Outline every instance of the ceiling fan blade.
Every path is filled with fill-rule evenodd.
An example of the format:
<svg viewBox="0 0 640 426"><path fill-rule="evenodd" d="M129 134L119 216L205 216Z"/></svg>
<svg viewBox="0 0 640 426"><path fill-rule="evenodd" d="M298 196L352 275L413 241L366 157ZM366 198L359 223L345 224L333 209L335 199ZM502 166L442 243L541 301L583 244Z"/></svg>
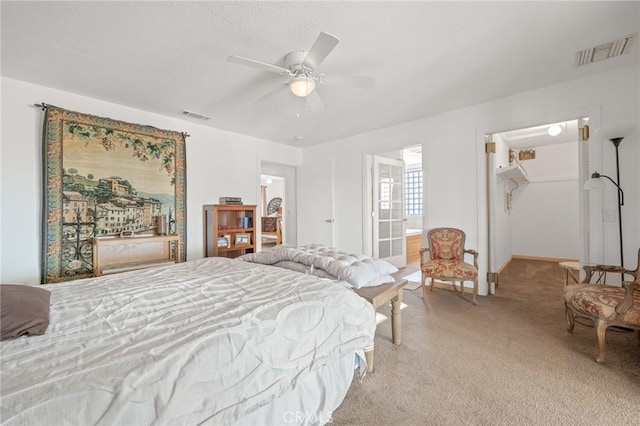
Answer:
<svg viewBox="0 0 640 426"><path fill-rule="evenodd" d="M313 71L322 62L335 47L338 43L339 39L332 35L322 32L320 34L309 51L302 64Z"/></svg>
<svg viewBox="0 0 640 426"><path fill-rule="evenodd" d="M271 64L238 56L233 55L228 57L227 61L229 62L247 66L257 68L262 70L282 74L287 75L291 74L289 70L285 68Z"/></svg>
<svg viewBox="0 0 640 426"><path fill-rule="evenodd" d="M324 110L324 105L316 91L315 91L310 94L310 95L306 97L307 104L311 111L316 114L318 113L322 113Z"/></svg>
<svg viewBox="0 0 640 426"><path fill-rule="evenodd" d="M349 86L361 88L373 88L376 79L370 77L354 76L330 75L324 75L324 74L320 76L320 83L328 85Z"/></svg>

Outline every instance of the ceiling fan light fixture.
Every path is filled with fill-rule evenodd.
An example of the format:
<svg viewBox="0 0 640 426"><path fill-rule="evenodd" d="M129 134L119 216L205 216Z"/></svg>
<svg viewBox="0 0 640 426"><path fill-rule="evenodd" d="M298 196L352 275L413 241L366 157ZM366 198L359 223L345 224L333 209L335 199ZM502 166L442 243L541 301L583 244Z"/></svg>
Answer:
<svg viewBox="0 0 640 426"><path fill-rule="evenodd" d="M303 75L299 75L292 80L289 84L289 88L293 94L299 97L305 97L310 95L314 91L316 84L314 80L308 77Z"/></svg>

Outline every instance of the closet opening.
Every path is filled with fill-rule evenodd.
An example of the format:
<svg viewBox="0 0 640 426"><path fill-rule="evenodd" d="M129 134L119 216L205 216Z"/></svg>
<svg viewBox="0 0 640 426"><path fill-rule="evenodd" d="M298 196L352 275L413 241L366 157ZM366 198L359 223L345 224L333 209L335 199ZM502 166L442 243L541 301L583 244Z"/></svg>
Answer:
<svg viewBox="0 0 640 426"><path fill-rule="evenodd" d="M488 260L489 282L489 293L494 293L498 274L513 259L577 261L582 258L585 250L585 219L582 214L586 198L580 185L580 174L582 169L588 170L588 165L580 165L586 151L588 118L581 118L485 135L486 142L494 146L487 149Z"/></svg>

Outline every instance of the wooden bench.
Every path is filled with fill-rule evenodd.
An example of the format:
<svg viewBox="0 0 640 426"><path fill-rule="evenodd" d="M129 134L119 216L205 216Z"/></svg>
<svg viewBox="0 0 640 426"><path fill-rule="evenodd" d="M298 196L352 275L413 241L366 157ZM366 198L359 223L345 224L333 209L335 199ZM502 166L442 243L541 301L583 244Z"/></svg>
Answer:
<svg viewBox="0 0 640 426"><path fill-rule="evenodd" d="M400 280L395 282L383 284L378 286L354 289L355 292L372 304L375 309L387 303L391 302L391 315L392 341L394 345L400 345L402 340L401 331L401 305L403 293L403 287L407 284L407 280ZM374 361L373 357L374 349L374 343L365 349L365 356L367 364L367 371L372 373L374 366Z"/></svg>

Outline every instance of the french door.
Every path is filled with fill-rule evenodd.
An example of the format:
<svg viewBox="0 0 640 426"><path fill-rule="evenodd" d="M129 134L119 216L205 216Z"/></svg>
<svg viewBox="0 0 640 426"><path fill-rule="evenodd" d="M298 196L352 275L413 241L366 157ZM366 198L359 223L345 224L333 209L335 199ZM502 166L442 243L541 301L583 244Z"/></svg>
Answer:
<svg viewBox="0 0 640 426"><path fill-rule="evenodd" d="M405 165L404 161L374 156L373 161L373 181L374 185L372 222L373 228L373 253L375 258L386 260L398 268L406 266L406 231L405 202Z"/></svg>

